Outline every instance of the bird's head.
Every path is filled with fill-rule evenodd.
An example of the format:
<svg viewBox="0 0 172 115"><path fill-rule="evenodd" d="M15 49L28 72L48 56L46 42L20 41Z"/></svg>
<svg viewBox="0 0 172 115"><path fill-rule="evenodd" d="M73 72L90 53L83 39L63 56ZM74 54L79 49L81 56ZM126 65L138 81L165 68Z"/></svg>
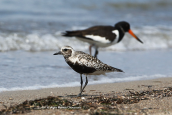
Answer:
<svg viewBox="0 0 172 115"><path fill-rule="evenodd" d="M63 55L64 57L68 57L72 55L73 49L73 48L69 46L65 46L63 47L62 47L60 51L56 53L53 54L56 55Z"/></svg>
<svg viewBox="0 0 172 115"><path fill-rule="evenodd" d="M128 22L124 21L121 21L115 24L115 28L116 28L120 29L125 35L125 32L129 32L129 34L130 34L137 40L142 43L143 43L132 31L130 28L130 24Z"/></svg>

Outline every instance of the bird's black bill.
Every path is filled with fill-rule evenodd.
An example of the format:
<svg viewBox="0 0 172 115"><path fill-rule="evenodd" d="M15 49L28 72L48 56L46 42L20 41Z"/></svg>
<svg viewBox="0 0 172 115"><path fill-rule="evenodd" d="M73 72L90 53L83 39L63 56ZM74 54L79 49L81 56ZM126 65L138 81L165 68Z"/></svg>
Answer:
<svg viewBox="0 0 172 115"><path fill-rule="evenodd" d="M54 55L62 55L61 51L58 52L53 54Z"/></svg>
<svg viewBox="0 0 172 115"><path fill-rule="evenodd" d="M140 42L143 43L132 31L131 28L128 32L136 39Z"/></svg>

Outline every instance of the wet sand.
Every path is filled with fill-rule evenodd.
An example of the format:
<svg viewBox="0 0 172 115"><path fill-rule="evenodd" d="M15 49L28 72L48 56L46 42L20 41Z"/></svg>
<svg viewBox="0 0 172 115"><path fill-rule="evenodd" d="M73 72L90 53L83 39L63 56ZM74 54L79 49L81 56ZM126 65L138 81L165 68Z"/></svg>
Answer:
<svg viewBox="0 0 172 115"><path fill-rule="evenodd" d="M114 83L103 84L89 85L86 87L82 97L72 98L75 97L79 93L80 87L63 87L51 88L35 90L9 91L3 92L0 93L0 108L1 110L13 105L19 104L27 100L32 100L36 99L45 98L49 96L60 96L61 98L70 99L68 100L77 99L82 99L87 100L87 98L96 96L109 94L110 95L117 96L119 93L123 95L127 94L130 91L136 91L140 92L146 90L155 90L160 89L158 90L168 87L172 87L172 77L168 77L170 78L161 78L149 80L134 81L130 82ZM164 98L158 97L160 98L153 98L150 100L144 100L134 104L124 104L120 105L120 104L117 106L123 106L124 108L125 109L130 108L129 111L134 111L131 113L138 113L145 114L143 113L150 114L172 114L172 97L162 97ZM69 111L64 109L58 109L54 110L49 109L45 110L35 110L29 113L24 113L29 115L40 114L52 114L56 115L57 114L82 114L77 110L73 110ZM88 109L81 112L84 114L89 113ZM128 111L124 111L125 114Z"/></svg>

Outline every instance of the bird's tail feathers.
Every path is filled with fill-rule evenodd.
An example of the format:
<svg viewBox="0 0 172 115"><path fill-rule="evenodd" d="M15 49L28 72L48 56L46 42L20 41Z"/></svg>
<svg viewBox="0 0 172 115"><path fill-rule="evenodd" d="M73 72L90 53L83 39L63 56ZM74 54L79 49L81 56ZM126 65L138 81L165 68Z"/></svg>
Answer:
<svg viewBox="0 0 172 115"><path fill-rule="evenodd" d="M76 31L67 31L63 33L62 32L62 36L70 37L77 36L78 32Z"/></svg>
<svg viewBox="0 0 172 115"><path fill-rule="evenodd" d="M125 72L123 70L116 68L112 69L117 72Z"/></svg>
<svg viewBox="0 0 172 115"><path fill-rule="evenodd" d="M107 69L109 72L123 72L123 70L110 66L108 66Z"/></svg>

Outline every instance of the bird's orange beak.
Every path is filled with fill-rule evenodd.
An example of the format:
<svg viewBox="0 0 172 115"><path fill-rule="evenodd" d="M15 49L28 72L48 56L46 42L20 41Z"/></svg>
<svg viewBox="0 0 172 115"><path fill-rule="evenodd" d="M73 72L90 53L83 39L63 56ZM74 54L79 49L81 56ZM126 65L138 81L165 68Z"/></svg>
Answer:
<svg viewBox="0 0 172 115"><path fill-rule="evenodd" d="M140 42L143 43L132 31L131 28L128 32L136 39Z"/></svg>

